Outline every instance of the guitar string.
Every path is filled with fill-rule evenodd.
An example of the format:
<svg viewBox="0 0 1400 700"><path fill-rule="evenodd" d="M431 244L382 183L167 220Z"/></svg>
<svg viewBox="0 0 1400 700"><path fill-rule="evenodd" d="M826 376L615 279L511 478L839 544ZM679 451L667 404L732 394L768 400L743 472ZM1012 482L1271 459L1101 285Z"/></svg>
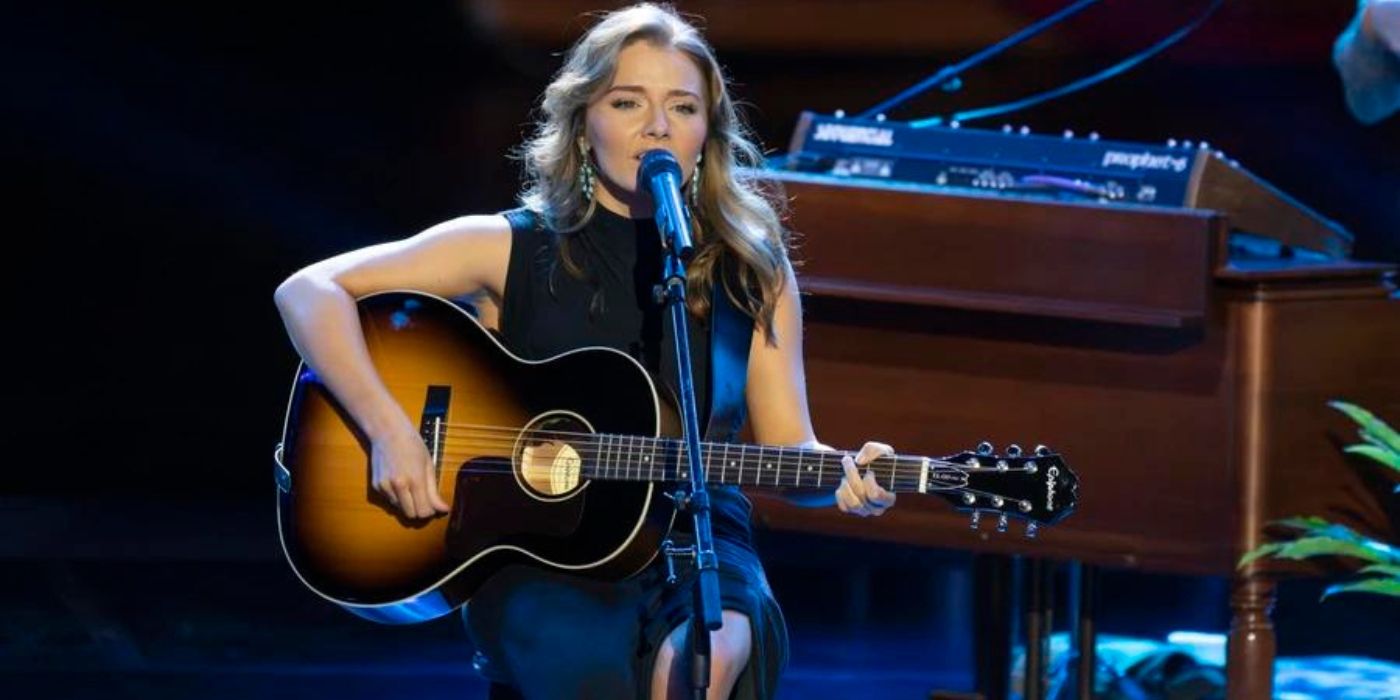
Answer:
<svg viewBox="0 0 1400 700"><path fill-rule="evenodd" d="M448 467L440 470L439 476L450 476L464 470L470 475L512 475L517 472L510 458L495 455L482 457L460 466ZM613 474L601 473L596 469L591 472L580 468L579 480L593 480L630 482L665 481L675 481L683 478L674 473L670 474L663 473L658 479L653 471L648 478L641 478L640 470L635 470L637 478L633 479L631 470L612 470ZM1004 494L966 486L952 486L940 489L936 483L930 492L972 493L1003 498L1012 501L1023 500ZM747 485L762 486L803 486L800 480L790 482L770 476L771 472L763 472ZM916 491L922 475L897 474L893 488L898 492ZM715 479L711 470L711 483L735 483L745 486L744 473L737 474L733 482L725 478ZM978 468L963 468L956 471L971 472L997 472L996 468ZM553 465L539 468L546 472L554 470ZM796 472L783 472L789 476L796 476ZM832 471L832 475L841 474L844 478L844 473Z"/></svg>
<svg viewBox="0 0 1400 700"><path fill-rule="evenodd" d="M450 435L454 428L458 428L473 432L489 432L504 433L509 435L532 434L566 437L581 437L616 436L629 437L625 434L539 429L533 429L527 430L523 428L497 425L469 423L456 423L444 422L438 425L444 429L443 436ZM661 436L654 436L636 435L631 437L650 440L678 440L680 439ZM1045 455L1037 455L1029 458L1049 459L1057 456L1052 453ZM995 459L1007 457L996 455L977 455L978 458ZM790 446L770 446L779 449L806 449ZM709 443L713 444L729 444L727 443Z"/></svg>
<svg viewBox="0 0 1400 700"><path fill-rule="evenodd" d="M848 452L815 451L773 454L773 448L767 448L761 460L756 448L748 448L745 454L724 454L722 446L728 443L715 443L701 459L708 471L734 469L784 475L790 477L819 468L834 474L844 470L842 463L830 464L832 458L856 455ZM570 446L573 452L595 472L639 472L660 469L680 470L680 462L689 463L683 452L676 452L674 443L662 451L618 444L578 448ZM509 460L503 452L513 452L514 443L486 440L458 440L454 447L440 451L440 458L449 461L466 461L473 458L497 456ZM856 468L876 473L877 481L892 473L896 477L920 478L923 474L923 457L882 456ZM1008 473L1031 472L1026 466L1001 468L990 466L973 467L952 461L930 459L928 465L934 472Z"/></svg>
<svg viewBox="0 0 1400 700"><path fill-rule="evenodd" d="M457 469L444 469L440 471L439 478L450 475L455 472L465 472L469 475L483 475L496 476L515 475L517 471L511 461L502 457L492 457L474 461ZM645 479L640 477L633 479L626 476L615 474L610 475L593 472L586 472L578 474L580 481L592 481L636 483L677 481L675 479L655 478ZM1006 495L968 486L951 486L939 489L936 485L929 489L930 493L942 492L971 493L1002 497L1013 501L1018 499ZM771 486L764 474L766 479L751 483L741 483L737 485ZM906 477L905 480L917 487L918 477L911 478ZM552 467L541 467L545 471L552 471Z"/></svg>
<svg viewBox="0 0 1400 700"><path fill-rule="evenodd" d="M1006 508L1005 504L1014 504L1024 499L1018 499L982 489L961 487L945 489L929 489L925 495L938 495L955 498L968 494L985 499L987 503L980 503L970 506L958 498L960 508L992 512L1004 512L1022 519L1034 519L1031 513L1014 508ZM483 473L494 476L502 476L513 473L510 469L482 471L473 470L472 474ZM995 506L991 504L991 499L1000 498L1004 501L1004 506ZM566 496L569 491L558 494L542 494L548 497ZM574 488L579 488L592 479L583 479ZM911 488L906 491L902 490L899 492L915 492L917 488ZM756 486L769 486L765 484L752 484ZM627 483L649 483L644 481ZM604 483L618 483L604 480Z"/></svg>
<svg viewBox="0 0 1400 700"><path fill-rule="evenodd" d="M462 428L464 432L483 433L496 433L496 438L511 445L520 435L543 438L552 437L563 439L570 438L583 438L594 445L591 449L608 450L623 442L647 442L659 446L672 447L682 442L679 438L556 430L527 430L511 427L461 423L442 425L450 429L442 433L445 439L451 438L451 428ZM741 448L751 453L757 451L777 452L780 459L792 452L821 455L848 454L855 456L855 452L839 450L818 450L793 446L745 445ZM875 459L911 460L917 462L916 466L921 467L923 458L918 456L902 455L881 455ZM941 458L930 458L930 463L962 467L962 464ZM738 443L702 442L702 446L718 449ZM1054 455L1043 455L1035 459L1052 459ZM989 460L998 458L993 456L977 456ZM612 441L614 444L600 444L605 440ZM636 449L636 445L627 445L623 447Z"/></svg>
<svg viewBox="0 0 1400 700"><path fill-rule="evenodd" d="M670 447L681 443L680 438L554 430L527 430L512 427L457 423L459 424L441 424L448 429L443 434L444 438L451 438L451 428L461 428L467 431L481 433L496 432L500 439L513 442L518 436L526 434L536 437L583 438L594 444L596 449L611 449L612 445L597 446L603 440L612 440L615 444L623 441L634 442L650 442L654 445ZM780 459L794 451L804 454L850 454L855 457L855 452L839 450L818 450L793 446L747 445L741 445L746 451L777 451ZM923 456L897 455L880 455L877 459L911 460L919 463L913 466L922 468ZM965 465L943 458L929 458L931 464L940 464L961 467ZM738 443L702 442L702 446L717 449ZM1006 458L993 455L977 455L977 459L989 461ZM1054 460L1057 455L1035 455L1029 459Z"/></svg>
<svg viewBox="0 0 1400 700"><path fill-rule="evenodd" d="M568 433L565 435L589 438L589 446L568 445L579 457L593 462L595 469L618 470L647 470L655 457L685 459L686 452L678 449L681 443L676 439L606 434ZM709 442L702 445L707 452L703 457L710 469L741 463L736 468L757 469L759 464L766 465L769 469L786 473L808 470L814 466L826 467L829 459L857 455L853 452L836 450L828 451L791 447ZM453 439L452 444L438 451L441 458L453 461L488 455L493 452L515 452L516 438L488 436ZM900 455L880 455L861 467L879 473L892 471L896 474L914 472L923 474L924 457ZM974 466L939 458L929 458L928 465L934 468L964 472L1024 472L1030 470L1024 466L1002 468L990 466ZM830 465L834 471L837 465Z"/></svg>

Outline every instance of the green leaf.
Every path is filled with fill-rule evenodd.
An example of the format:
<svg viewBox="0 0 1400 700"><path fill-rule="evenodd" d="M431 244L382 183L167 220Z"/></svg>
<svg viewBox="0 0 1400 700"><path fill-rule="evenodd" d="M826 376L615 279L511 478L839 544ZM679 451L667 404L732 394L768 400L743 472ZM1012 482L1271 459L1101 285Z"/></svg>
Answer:
<svg viewBox="0 0 1400 700"><path fill-rule="evenodd" d="M1389 447L1380 438L1373 434L1360 429L1357 434L1367 443L1375 445L1380 448L1389 452Z"/></svg>
<svg viewBox="0 0 1400 700"><path fill-rule="evenodd" d="M1319 536L1317 537L1305 537L1284 543L1275 555L1279 558L1300 560L1320 556L1340 556L1351 557L1378 564L1389 563L1398 560L1394 550L1385 545L1368 541L1356 541L1331 537Z"/></svg>
<svg viewBox="0 0 1400 700"><path fill-rule="evenodd" d="M1394 565L1369 565L1361 570L1359 573L1365 575L1372 575L1387 576L1400 581L1400 566Z"/></svg>
<svg viewBox="0 0 1400 700"><path fill-rule="evenodd" d="M1373 444L1356 444L1344 448L1345 453L1358 454L1372 459L1400 473L1400 452L1392 452Z"/></svg>
<svg viewBox="0 0 1400 700"><path fill-rule="evenodd" d="M1370 578L1349 583L1333 585L1324 590L1320 599L1324 600L1333 595L1344 593L1369 593L1396 597L1400 597L1400 580L1394 580L1379 578Z"/></svg>
<svg viewBox="0 0 1400 700"><path fill-rule="evenodd" d="M1274 555L1282 549L1284 543L1269 543L1260 546L1253 550L1244 554L1238 562L1237 567L1242 568L1252 562L1261 558Z"/></svg>
<svg viewBox="0 0 1400 700"><path fill-rule="evenodd" d="M1386 446L1391 452L1400 453L1400 434L1370 412L1358 406L1344 401L1335 400L1328 403L1331 407L1344 413L1360 426L1364 433L1368 433L1375 438L1378 444Z"/></svg>
<svg viewBox="0 0 1400 700"><path fill-rule="evenodd" d="M1273 521L1274 524L1300 530L1307 531L1321 530L1332 526L1332 523L1324 518L1317 516L1297 516L1289 518Z"/></svg>

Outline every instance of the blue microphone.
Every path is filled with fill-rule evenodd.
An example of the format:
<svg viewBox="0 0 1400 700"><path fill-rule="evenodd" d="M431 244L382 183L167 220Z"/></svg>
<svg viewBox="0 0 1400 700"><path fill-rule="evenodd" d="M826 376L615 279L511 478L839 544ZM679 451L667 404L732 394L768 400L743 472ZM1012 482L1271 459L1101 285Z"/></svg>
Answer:
<svg viewBox="0 0 1400 700"><path fill-rule="evenodd" d="M638 187L643 188L651 194L655 209L655 221L663 241L681 260L688 261L694 252L690 228L690 217L681 194L682 170L673 155L663 148L646 151L642 156L638 172Z"/></svg>

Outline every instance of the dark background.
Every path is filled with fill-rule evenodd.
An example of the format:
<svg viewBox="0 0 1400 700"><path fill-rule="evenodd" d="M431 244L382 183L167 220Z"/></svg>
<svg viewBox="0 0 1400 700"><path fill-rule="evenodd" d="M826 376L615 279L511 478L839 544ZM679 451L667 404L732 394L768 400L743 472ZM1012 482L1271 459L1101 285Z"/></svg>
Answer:
<svg viewBox="0 0 1400 700"><path fill-rule="evenodd" d="M314 605L276 561L270 461L296 359L270 299L277 283L301 266L340 251L407 235L449 217L510 207L520 175L505 153L527 133L531 109L566 48L605 2L84 3L63 0L6 9L0 35L7 215L3 275L10 300L6 392L3 565L27 581L9 597L57 595L67 581L123 581L124 590L146 587L148 572L222 561L224 585L254 598ZM1352 0L1234 0L1186 41L1146 64L1093 89L977 126L1027 125L1037 132L1097 131L1106 138L1159 142L1171 137L1208 141L1251 171L1354 232L1358 259L1400 261L1400 117L1369 128L1350 119L1330 59L1331 42L1352 16ZM815 2L680 2L681 10L702 15L758 137L771 153L785 150L799 111L860 110L1061 6L1048 0ZM928 94L891 118L912 118L1016 98L1087 74L1161 38L1201 9L1205 2L1111 1L967 76L963 92ZM958 553L916 552L760 532L791 621L820 620L821 595L837 595L860 616L880 615L881 604L848 600L867 591L825 563L834 550L874 572L962 562ZM1396 628L1396 604L1375 599L1313 604L1319 583L1286 585L1279 612L1281 653L1366 653L1400 659L1400 648L1371 632ZM1218 629L1225 619L1218 583L1110 572L1109 582L1158 595L1160 624L1124 613L1124 632L1158 633L1182 624ZM101 621L141 617L139 595L126 611L77 619L72 634L100 637ZM10 612L10 630L57 623L52 615ZM813 570L833 580L820 596L796 583ZM198 595L174 591L146 604L166 610ZM228 561L267 564L253 576ZM43 638L10 659L42 653Z"/></svg>

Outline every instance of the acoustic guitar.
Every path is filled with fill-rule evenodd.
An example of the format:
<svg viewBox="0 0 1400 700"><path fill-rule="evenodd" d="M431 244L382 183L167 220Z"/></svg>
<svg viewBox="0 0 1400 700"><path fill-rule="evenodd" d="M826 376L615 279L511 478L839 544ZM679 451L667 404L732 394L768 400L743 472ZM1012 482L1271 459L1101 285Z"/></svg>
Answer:
<svg viewBox="0 0 1400 700"><path fill-rule="evenodd" d="M359 298L358 311L371 360L396 401L418 424L434 465L436 485L452 510L430 520L407 520L372 487L369 441L304 362L297 370L275 462L278 524L282 548L295 573L312 591L364 618L387 623L417 622L439 617L464 604L485 579L504 565L526 563L586 576L619 579L641 571L655 556L676 515L670 496L676 484L690 480L676 412L647 371L629 355L609 348L584 348L536 362L514 356L467 311L447 300L418 292L394 291ZM1026 455L1013 448L998 456L985 443L977 449L946 457L887 456L868 464L882 487L894 492L935 495L974 515L995 514L1003 530L1009 518L1027 521L1028 532L1066 517L1075 507L1078 479L1058 455L1042 447ZM835 489L843 477L842 452L759 445L703 443L702 458L709 483L785 489Z"/></svg>

